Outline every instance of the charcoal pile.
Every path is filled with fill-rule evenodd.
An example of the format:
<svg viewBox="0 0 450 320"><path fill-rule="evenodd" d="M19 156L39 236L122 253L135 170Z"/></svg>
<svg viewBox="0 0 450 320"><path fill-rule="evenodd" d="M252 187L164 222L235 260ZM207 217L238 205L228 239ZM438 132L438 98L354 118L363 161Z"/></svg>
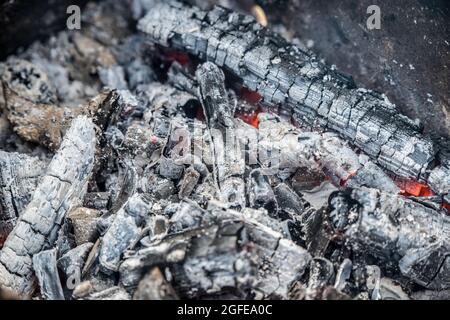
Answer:
<svg viewBox="0 0 450 320"><path fill-rule="evenodd" d="M191 4L153 0L107 1L89 3L83 11L81 31L61 31L47 40L38 42L0 63L0 291L19 298L59 300L164 299L450 299L450 162L417 123L401 114L385 95L357 87L351 78L322 63L296 39L288 39L266 27L265 13L258 8L256 17L219 6L203 9Z"/></svg>

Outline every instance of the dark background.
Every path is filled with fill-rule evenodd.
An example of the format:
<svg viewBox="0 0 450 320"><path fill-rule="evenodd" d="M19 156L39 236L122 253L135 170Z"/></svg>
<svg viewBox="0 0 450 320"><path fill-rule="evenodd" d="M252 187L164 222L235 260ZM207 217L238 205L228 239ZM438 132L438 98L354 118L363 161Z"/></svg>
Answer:
<svg viewBox="0 0 450 320"><path fill-rule="evenodd" d="M335 64L339 70L352 75L359 86L383 92L409 117L421 119L426 131L446 142L450 136L450 90L449 75L450 53L450 18L449 1L443 0L294 0L258 0L257 2L264 8L271 22L281 22L298 37L305 42L313 43L312 50L330 64ZM21 46L25 46L35 39L42 38L65 27L67 5L73 4L83 5L87 0L0 0L0 61ZM381 9L381 30L367 30L366 23L368 16L365 9L372 4L377 4ZM221 0L245 9L253 0ZM206 6L216 0L190 0Z"/></svg>

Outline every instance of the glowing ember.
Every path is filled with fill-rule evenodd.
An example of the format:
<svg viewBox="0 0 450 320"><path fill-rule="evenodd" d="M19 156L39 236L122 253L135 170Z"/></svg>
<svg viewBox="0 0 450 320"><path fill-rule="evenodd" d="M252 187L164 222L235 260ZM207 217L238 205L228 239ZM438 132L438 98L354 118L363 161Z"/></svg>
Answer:
<svg viewBox="0 0 450 320"><path fill-rule="evenodd" d="M184 66L188 64L190 60L189 56L187 54L180 52L168 52L166 56L165 56L167 60L171 62L176 61L182 65Z"/></svg>
<svg viewBox="0 0 450 320"><path fill-rule="evenodd" d="M434 193L428 185L414 181L397 179L396 182L397 186L401 189L401 194L406 196L427 197L432 196L435 194Z"/></svg>
<svg viewBox="0 0 450 320"><path fill-rule="evenodd" d="M257 128L259 127L259 120L258 116L259 112L257 111L249 113L241 113L237 112L235 116L241 119L248 124L249 124L254 127Z"/></svg>
<svg viewBox="0 0 450 320"><path fill-rule="evenodd" d="M449 214L450 212L450 204L444 201L442 205L443 210L444 208Z"/></svg>
<svg viewBox="0 0 450 320"><path fill-rule="evenodd" d="M254 91L252 91L244 87L242 87L240 91L240 94L243 99L248 102L252 104L256 104L262 101L262 96L258 93Z"/></svg>

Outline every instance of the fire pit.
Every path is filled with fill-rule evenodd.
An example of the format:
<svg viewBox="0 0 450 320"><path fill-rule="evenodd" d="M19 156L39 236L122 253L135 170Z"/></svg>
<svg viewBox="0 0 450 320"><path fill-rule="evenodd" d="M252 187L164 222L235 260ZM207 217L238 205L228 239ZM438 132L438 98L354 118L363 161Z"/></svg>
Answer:
<svg viewBox="0 0 450 320"><path fill-rule="evenodd" d="M242 7L229 2L231 8L154 0L104 1L86 3L80 18L81 30L52 31L51 36L9 53L0 64L0 289L16 297L54 300L153 299L446 299L450 288L450 160L437 137L417 121L408 118L386 95L358 86L351 77L324 63L281 24L271 26L263 8L283 4L246 2Z"/></svg>

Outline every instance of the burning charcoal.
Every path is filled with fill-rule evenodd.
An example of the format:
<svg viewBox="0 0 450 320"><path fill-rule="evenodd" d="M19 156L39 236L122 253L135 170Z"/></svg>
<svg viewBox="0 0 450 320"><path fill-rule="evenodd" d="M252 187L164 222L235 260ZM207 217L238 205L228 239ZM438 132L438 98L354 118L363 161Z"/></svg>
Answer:
<svg viewBox="0 0 450 320"><path fill-rule="evenodd" d="M256 208L264 208L268 210L272 214L276 214L278 204L277 203L274 192L271 187L267 177L263 175L260 169L255 169L250 173L248 186L249 202L251 207Z"/></svg>
<svg viewBox="0 0 450 320"><path fill-rule="evenodd" d="M35 189L39 179L43 175L47 163L36 157L32 157L25 154L13 153L8 153L0 150L0 243L3 243L3 241L15 225L16 221L30 201L31 195Z"/></svg>
<svg viewBox="0 0 450 320"><path fill-rule="evenodd" d="M189 196L193 191L198 182L200 177L200 173L196 171L193 167L190 167L185 170L183 178L180 183L179 189L179 193L178 195L180 199L182 199Z"/></svg>
<svg viewBox="0 0 450 320"><path fill-rule="evenodd" d="M275 194L279 208L284 211L287 216L292 218L293 217L300 217L307 211L310 206L306 200L301 197L284 183L279 183L274 189Z"/></svg>
<svg viewBox="0 0 450 320"><path fill-rule="evenodd" d="M367 186L391 192L398 193L399 189L388 175L365 157L359 155L347 146L336 135L328 133L320 134L312 132L300 132L288 123L280 121L279 117L265 113L260 113L258 117L260 121L259 126L259 161L269 167L274 166L279 169L286 169L292 172L300 167L307 167L313 171L322 170L339 185Z"/></svg>
<svg viewBox="0 0 450 320"><path fill-rule="evenodd" d="M116 215L111 225L102 240L99 256L99 261L103 271L107 273L118 271L121 257L124 251L133 243L134 243L141 233L141 227L144 223L144 219L150 212L150 207L144 198L136 194L129 199L123 206Z"/></svg>
<svg viewBox="0 0 450 320"><path fill-rule="evenodd" d="M229 202L232 208L241 209L245 207L245 185L242 176L245 170L245 164L240 152L236 146L238 146L238 138L233 130L234 126L233 115L234 111L230 105L225 87L225 78L223 72L215 65L211 63L205 63L198 68L196 72L197 80L199 83L199 93L210 134L213 145L213 176L221 192L221 199L225 202Z"/></svg>
<svg viewBox="0 0 450 320"><path fill-rule="evenodd" d="M215 7L210 11L203 11L198 8L176 2L153 1L152 9L138 22L138 29L146 34L150 40L162 46L187 52L203 60L208 60L224 68L240 79L246 87L259 93L267 104L278 104L293 111L295 117L302 122L317 124L323 127L332 129L364 151L383 167L402 176L415 179L422 178L428 166L434 158L435 152L431 140L420 133L417 125L411 120L400 114L397 108L384 97L364 89L355 89L354 84L343 75L320 63L316 57L290 44L279 36L261 26L252 18L221 7Z"/></svg>
<svg viewBox="0 0 450 320"><path fill-rule="evenodd" d="M192 235L188 232L187 234L171 235L166 236L162 239L150 244L146 247L134 252L127 254L124 261L120 266L120 280L121 284L128 288L136 287L141 279L150 268L157 265L165 265L169 263L180 263L185 257L186 249L188 245L188 241Z"/></svg>
<svg viewBox="0 0 450 320"><path fill-rule="evenodd" d="M80 207L73 211L68 214L68 218L73 226L75 239L77 245L95 241L95 237L98 236L97 227L99 220L100 216L100 212L96 210Z"/></svg>
<svg viewBox="0 0 450 320"><path fill-rule="evenodd" d="M331 281L334 274L334 269L332 263L328 260L324 258L316 257L311 260L309 267L308 283L305 292L305 299L310 300L316 299L320 299L323 290L328 286Z"/></svg>
<svg viewBox="0 0 450 320"><path fill-rule="evenodd" d="M83 197L93 168L96 142L94 127L92 121L85 117L77 117L66 134L59 150L53 158L35 191L30 202L18 220L16 225L8 237L0 254L0 281L2 285L15 291L22 296L27 296L32 293L34 280L32 266L32 256L38 253L47 247L53 246L58 231L67 212L77 205Z"/></svg>
<svg viewBox="0 0 450 320"><path fill-rule="evenodd" d="M225 87L225 77L222 71L213 63L205 63L197 69L196 74L197 81L199 82L200 92L206 119L209 127L218 129L222 127L232 127L233 125L232 119L234 112L228 100L228 94Z"/></svg>
<svg viewBox="0 0 450 320"><path fill-rule="evenodd" d="M448 276L450 263L447 257L449 246L446 238L449 231L450 221L448 217L430 208L400 196L388 194L371 189L361 188L332 194L329 201L330 205L329 216L335 231L344 232L345 243L361 256L371 256L383 263L386 268L399 268L402 274L417 283L428 288L437 289L445 289L450 287ZM393 267L388 265L394 263Z"/></svg>
<svg viewBox="0 0 450 320"><path fill-rule="evenodd" d="M155 267L148 272L143 278L140 282L133 296L133 300L173 300L177 299L177 295L171 286L166 280L161 272L159 268Z"/></svg>
<svg viewBox="0 0 450 320"><path fill-rule="evenodd" d="M67 284L68 289L74 289L78 282L81 278L82 270L86 260L94 244L89 242L78 246L72 249L65 253L62 257L58 259L57 263L58 269L62 271L63 277Z"/></svg>
<svg viewBox="0 0 450 320"><path fill-rule="evenodd" d="M63 292L57 268L56 252L55 248L51 250L41 251L33 256L33 265L34 271L38 280L41 294L45 300L64 300Z"/></svg>
<svg viewBox="0 0 450 320"><path fill-rule="evenodd" d="M179 227L168 229L172 232L180 233L180 228L194 232L200 226L211 226L202 232L204 236L195 241L195 247L189 246L183 267L174 264L172 272L177 283L186 283L183 291L188 290L187 294L192 296L192 285L199 286L205 291L212 288L216 291L227 281L236 286L241 281L250 277L257 271L255 291L265 297L287 297L289 285L297 278L301 276L311 258L307 252L279 233L248 216L226 208L224 204L210 201L208 210L197 209L197 211L188 208L196 205L181 206L183 214L179 212L170 219ZM236 278L236 274L227 274L231 263L240 263L241 280ZM249 260L256 259L257 265L253 267L246 255L255 253L243 251L248 245L254 247L257 256ZM212 245L218 248L205 251L203 247ZM226 274L215 273L215 270L223 270ZM186 223L180 224L181 217ZM204 274L206 270L210 270L208 274ZM177 281L178 277L182 278Z"/></svg>

